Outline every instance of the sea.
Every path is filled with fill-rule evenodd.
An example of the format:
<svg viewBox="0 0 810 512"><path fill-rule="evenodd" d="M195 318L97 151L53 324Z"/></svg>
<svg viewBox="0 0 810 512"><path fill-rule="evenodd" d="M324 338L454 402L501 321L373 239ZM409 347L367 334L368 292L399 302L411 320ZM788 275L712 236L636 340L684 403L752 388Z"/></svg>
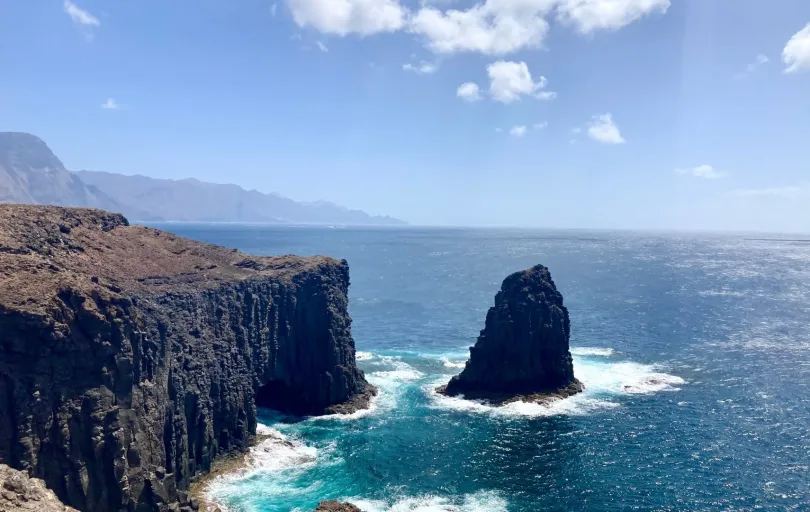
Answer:
<svg viewBox="0 0 810 512"><path fill-rule="evenodd" d="M327 255L348 260L351 269L350 306L358 364L380 392L370 410L347 416L297 418L261 409L259 431L269 436L248 454L248 468L213 481L208 494L230 512L312 511L320 500L340 498L368 512L705 511L810 511L810 243L759 236L550 230L280 227L221 225L164 224L159 227L196 239L263 255ZM570 312L575 375L586 385L584 393L546 405L515 403L502 407L437 395L433 389L461 371L500 284L507 275L539 263L548 266Z"/></svg>

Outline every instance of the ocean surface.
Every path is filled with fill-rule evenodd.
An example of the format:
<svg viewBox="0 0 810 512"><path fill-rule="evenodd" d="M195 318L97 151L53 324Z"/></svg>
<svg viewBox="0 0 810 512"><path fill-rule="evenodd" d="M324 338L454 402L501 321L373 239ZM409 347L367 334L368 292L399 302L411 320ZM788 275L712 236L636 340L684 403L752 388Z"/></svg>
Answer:
<svg viewBox="0 0 810 512"><path fill-rule="evenodd" d="M167 224L159 226L183 235L261 255L324 254L349 260L351 271L350 306L359 364L381 393L370 411L346 417L294 418L263 410L261 430L273 436L251 451L249 470L216 480L210 494L231 511L284 512L313 510L319 500L337 498L355 503L367 512L445 511L449 512L810 510L810 243L750 240L742 236L561 231L442 229L340 229ZM587 387L583 394L545 406L519 403L500 408L436 395L432 389L460 371L504 276L538 263L547 264L571 314L575 374Z"/></svg>

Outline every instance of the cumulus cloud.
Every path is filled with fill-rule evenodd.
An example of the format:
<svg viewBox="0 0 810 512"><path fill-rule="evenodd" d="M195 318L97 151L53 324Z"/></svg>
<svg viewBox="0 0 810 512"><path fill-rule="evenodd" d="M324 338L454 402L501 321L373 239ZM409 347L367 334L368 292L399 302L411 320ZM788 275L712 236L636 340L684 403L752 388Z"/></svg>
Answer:
<svg viewBox="0 0 810 512"><path fill-rule="evenodd" d="M533 124L533 128L536 129L542 129L548 126L548 122L540 122L542 123L537 123Z"/></svg>
<svg viewBox="0 0 810 512"><path fill-rule="evenodd" d="M510 135L517 137L522 137L526 132L527 128L524 124L519 126L514 126L509 130Z"/></svg>
<svg viewBox="0 0 810 512"><path fill-rule="evenodd" d="M352 33L364 36L382 32L394 32L404 27L407 10L396 0L286 0L295 22L300 27L310 27L324 33L339 35L343 36Z"/></svg>
<svg viewBox="0 0 810 512"><path fill-rule="evenodd" d="M420 75L428 74L432 74L438 70L438 64L429 62L423 60L420 63L416 64L409 63L403 64L402 68L403 70L413 72Z"/></svg>
<svg viewBox="0 0 810 512"><path fill-rule="evenodd" d="M462 99L466 101L471 102L479 101L481 98L480 89L478 85L471 82L467 82L458 87L457 92L457 96Z"/></svg>
<svg viewBox="0 0 810 512"><path fill-rule="evenodd" d="M625 139L621 135L618 127L613 120L611 113L607 113L598 116L594 116L588 125L587 132L590 138L598 142L606 144L617 144L624 143Z"/></svg>
<svg viewBox="0 0 810 512"><path fill-rule="evenodd" d="M671 4L669 0L560 0L557 10L557 18L564 23L572 24L579 32L588 34L598 30L617 30L645 16L655 12L666 13Z"/></svg>
<svg viewBox="0 0 810 512"><path fill-rule="evenodd" d="M121 106L114 98L109 98L100 106L104 109L111 110L118 110L122 107Z"/></svg>
<svg viewBox="0 0 810 512"><path fill-rule="evenodd" d="M541 76L535 83L525 62L516 62L498 61L486 67L490 80L490 94L494 100L507 104L520 99L524 94L545 100L553 99L557 93L542 90L547 86L547 79Z"/></svg>
<svg viewBox="0 0 810 512"><path fill-rule="evenodd" d="M487 0L464 10L450 9L442 11L433 7L423 7L410 19L409 30L423 37L428 48L437 53L478 52L489 55L501 55L527 48L540 48L549 29L545 16L553 7L557 0Z"/></svg>
<svg viewBox="0 0 810 512"><path fill-rule="evenodd" d="M329 50L327 46L326 48L326 45L320 41L318 41L317 40L316 45L322 52L328 52Z"/></svg>
<svg viewBox="0 0 810 512"><path fill-rule="evenodd" d="M710 165L704 164L691 168L676 169L677 173L689 175L699 178L708 179L717 179L725 177L728 174L717 170Z"/></svg>
<svg viewBox="0 0 810 512"><path fill-rule="evenodd" d="M791 73L810 70L810 22L804 28L792 36L784 48L782 54L782 59L786 66L785 73Z"/></svg>

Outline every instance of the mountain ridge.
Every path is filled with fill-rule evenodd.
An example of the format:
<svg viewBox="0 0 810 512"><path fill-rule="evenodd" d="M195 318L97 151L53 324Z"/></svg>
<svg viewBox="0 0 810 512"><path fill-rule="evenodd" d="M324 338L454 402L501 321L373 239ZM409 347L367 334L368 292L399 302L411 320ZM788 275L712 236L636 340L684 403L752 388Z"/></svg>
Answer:
<svg viewBox="0 0 810 512"><path fill-rule="evenodd" d="M361 210L352 209L326 201L303 202L294 200L276 193L264 193L254 189L248 190L238 185L206 182L193 177L180 179L154 178L143 174L127 175L102 171L69 171L43 140L34 135L21 132L0 132L0 203L48 204L62 206L91 207L123 213L130 218L141 221L229 222L281 224L346 225L405 225L404 221L388 216L371 215Z"/></svg>

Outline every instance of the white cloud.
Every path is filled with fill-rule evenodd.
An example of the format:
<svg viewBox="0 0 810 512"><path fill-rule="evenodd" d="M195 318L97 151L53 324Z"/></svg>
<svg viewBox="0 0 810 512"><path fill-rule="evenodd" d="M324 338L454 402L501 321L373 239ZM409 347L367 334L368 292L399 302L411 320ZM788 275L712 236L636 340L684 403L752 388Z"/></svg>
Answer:
<svg viewBox="0 0 810 512"><path fill-rule="evenodd" d="M804 183L799 185L778 187L773 187L753 189L736 189L729 192L728 195L736 197L757 198L779 198L792 200L801 198L810 197L810 183Z"/></svg>
<svg viewBox="0 0 810 512"><path fill-rule="evenodd" d="M457 96L462 99L466 101L471 102L479 101L481 98L480 89L478 85L469 81L468 83L465 83L458 87L457 92Z"/></svg>
<svg viewBox="0 0 810 512"><path fill-rule="evenodd" d="M527 129L525 125L521 125L519 126L513 126L510 130L510 135L517 137L521 137L525 134Z"/></svg>
<svg viewBox="0 0 810 512"><path fill-rule="evenodd" d="M548 122L540 122L542 123L537 123L533 124L533 128L536 129L542 129L548 126Z"/></svg>
<svg viewBox="0 0 810 512"><path fill-rule="evenodd" d="M588 126L588 135L595 141L606 144L617 144L624 143L625 139L621 135L618 127L613 120L611 113L607 113L598 116L594 116Z"/></svg>
<svg viewBox="0 0 810 512"><path fill-rule="evenodd" d="M63 3L64 10L71 18L74 23L86 26L100 26L100 21L87 11L80 8L70 0L64 0L64 5Z"/></svg>
<svg viewBox="0 0 810 512"><path fill-rule="evenodd" d="M431 74L438 70L438 64L429 62L423 60L418 64L407 63L402 66L402 69L406 71L410 71L420 75L427 74Z"/></svg>
<svg viewBox="0 0 810 512"><path fill-rule="evenodd" d="M122 107L121 106L114 98L109 98L100 106L104 109L113 110L118 110Z"/></svg>
<svg viewBox="0 0 810 512"><path fill-rule="evenodd" d="M670 5L670 0L560 0L557 10L557 17L561 22L573 24L580 33L591 33L597 30L617 30L635 21L644 16L655 12L666 13Z"/></svg>
<svg viewBox="0 0 810 512"><path fill-rule="evenodd" d="M522 95L530 95L543 100L553 99L557 94L553 92L541 91L548 85L545 77L541 76L537 82L533 81L532 77L525 62L516 62L498 61L486 67L490 80L490 94L494 100L507 104L519 100Z"/></svg>
<svg viewBox="0 0 810 512"><path fill-rule="evenodd" d="M495 130L496 133L502 133L503 131L503 129L499 127L496 127Z"/></svg>
<svg viewBox="0 0 810 512"><path fill-rule="evenodd" d="M325 45L325 44L320 41L316 41L316 44L319 49L323 52L328 52L329 50Z"/></svg>
<svg viewBox="0 0 810 512"><path fill-rule="evenodd" d="M369 35L381 32L392 32L403 28L407 11L397 0L286 0L295 22L300 27L311 27L321 32L343 36L352 33L363 35Z"/></svg>
<svg viewBox="0 0 810 512"><path fill-rule="evenodd" d="M690 168L676 169L676 172L683 174L687 174L698 178L709 179L717 179L725 177L727 173L716 170L710 165L705 164Z"/></svg>
<svg viewBox="0 0 810 512"><path fill-rule="evenodd" d="M449 9L443 12L433 7L423 7L410 19L409 30L424 37L427 47L436 53L477 52L489 55L501 55L527 48L540 48L549 29L549 24L544 18L558 0L487 0L483 3L478 3L466 10Z"/></svg>
<svg viewBox="0 0 810 512"><path fill-rule="evenodd" d="M271 16L275 17L277 13L277 3L273 3L270 10L271 14Z"/></svg>
<svg viewBox="0 0 810 512"><path fill-rule="evenodd" d="M786 66L785 72L788 73L810 70L810 22L804 28L792 36L784 48L782 54L782 59Z"/></svg>
<svg viewBox="0 0 810 512"><path fill-rule="evenodd" d="M576 134L577 134L581 133L582 129L581 127L576 127L571 129L571 133Z"/></svg>
<svg viewBox="0 0 810 512"><path fill-rule="evenodd" d="M747 65L745 71L736 75L736 78L743 78L747 76L756 72L758 68L768 63L770 60L766 55L762 54L758 54L754 60Z"/></svg>

